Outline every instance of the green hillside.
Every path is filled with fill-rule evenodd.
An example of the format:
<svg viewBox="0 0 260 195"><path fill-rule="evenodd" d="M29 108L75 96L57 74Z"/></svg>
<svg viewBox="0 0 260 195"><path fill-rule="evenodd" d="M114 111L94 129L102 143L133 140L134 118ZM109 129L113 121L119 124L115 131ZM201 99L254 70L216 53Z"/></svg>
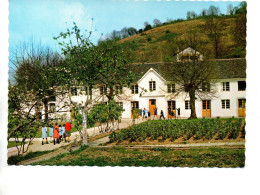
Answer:
<svg viewBox="0 0 260 195"><path fill-rule="evenodd" d="M190 34L195 34L202 39L204 43L200 50L203 50L203 54L209 58L214 58L214 44L208 37L203 27L207 19L196 19L192 20L189 20L172 24L165 25L151 29L149 30L121 40L119 41L126 44L133 49L136 56L135 62L153 62L172 61L174 56L177 52L176 38L177 39L186 37ZM219 58L224 58L245 57L245 51L238 51L239 48L236 45L234 41L233 34L237 17L229 17L223 18L216 18L217 20L224 19L227 26L223 33L220 44L221 52Z"/></svg>

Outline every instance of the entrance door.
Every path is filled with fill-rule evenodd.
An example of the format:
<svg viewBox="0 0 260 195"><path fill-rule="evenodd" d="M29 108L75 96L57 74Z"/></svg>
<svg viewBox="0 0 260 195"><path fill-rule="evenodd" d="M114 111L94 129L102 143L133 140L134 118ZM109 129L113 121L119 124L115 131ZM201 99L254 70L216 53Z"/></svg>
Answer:
<svg viewBox="0 0 260 195"><path fill-rule="evenodd" d="M211 101L209 100L203 100L202 103L202 117L211 117Z"/></svg>
<svg viewBox="0 0 260 195"><path fill-rule="evenodd" d="M155 114L155 111L154 111L156 108L156 100L154 99L150 99L149 102L149 106L150 114L153 115Z"/></svg>
<svg viewBox="0 0 260 195"><path fill-rule="evenodd" d="M176 102L174 101L168 101L168 118L176 118ZM174 115L173 117L172 113L173 111Z"/></svg>
<svg viewBox="0 0 260 195"><path fill-rule="evenodd" d="M132 102L131 103L131 118L133 118L133 111L135 108L139 109L139 102L138 101L134 101Z"/></svg>
<svg viewBox="0 0 260 195"><path fill-rule="evenodd" d="M245 111L246 113L246 99L238 99L238 116L241 117L245 117L246 115Z"/></svg>

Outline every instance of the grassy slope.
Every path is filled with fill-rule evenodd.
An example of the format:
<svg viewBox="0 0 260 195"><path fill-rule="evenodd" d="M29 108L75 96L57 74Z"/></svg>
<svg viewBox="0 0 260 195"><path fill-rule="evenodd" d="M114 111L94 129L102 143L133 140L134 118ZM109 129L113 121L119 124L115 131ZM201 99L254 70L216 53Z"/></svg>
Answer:
<svg viewBox="0 0 260 195"><path fill-rule="evenodd" d="M63 165L96 166L155 166L178 167L244 167L245 157L245 152L244 148L230 148L212 147L207 148L198 148L182 150L166 148L139 149L123 148L83 148L73 152L69 154L63 154L51 159L39 162L33 164L44 165Z"/></svg>
<svg viewBox="0 0 260 195"><path fill-rule="evenodd" d="M205 19L195 19L197 20L192 20L180 22L173 24L166 25L158 27L152 29L136 35L121 40L121 42L126 42L131 45L134 49L136 56L136 62L160 62L164 60L169 61L169 57L166 57L167 53L173 55L176 51L176 46L174 42L174 37L183 37L187 36L189 32L197 32L200 38L207 41L204 49L206 53L209 57L214 57L213 44L209 40L207 36L203 30L201 26L205 23ZM234 49L234 43L232 39L231 29L234 27L234 23L235 19L233 18L226 18L225 20L228 25L225 31L225 36L222 37L222 44L224 45L223 49L223 53L222 57L225 57L226 53L231 53ZM149 36L151 40L148 41ZM167 30L170 33L166 33Z"/></svg>

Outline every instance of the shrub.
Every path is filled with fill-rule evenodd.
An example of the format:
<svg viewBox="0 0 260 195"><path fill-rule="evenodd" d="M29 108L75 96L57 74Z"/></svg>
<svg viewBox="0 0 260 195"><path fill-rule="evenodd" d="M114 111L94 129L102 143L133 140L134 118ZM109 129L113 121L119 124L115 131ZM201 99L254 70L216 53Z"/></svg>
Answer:
<svg viewBox="0 0 260 195"><path fill-rule="evenodd" d="M148 35L147 40L149 43L152 39L152 37L150 36L149 37Z"/></svg>
<svg viewBox="0 0 260 195"><path fill-rule="evenodd" d="M243 131L244 126L242 126L243 119L232 118L228 119L222 119L216 118L218 119L202 119L180 120L147 121L141 124L135 125L116 133L117 132L113 132L109 137L111 142L116 141L120 142L127 139L130 139L130 141L137 141L135 140L143 141L147 138L151 138L153 140L157 140L161 135L163 140L171 138L171 142L181 137L188 141L191 137L195 136L196 139L200 139L204 138L209 140L213 138L217 133L219 139L224 139L228 134L230 138L236 139L238 136L241 129Z"/></svg>

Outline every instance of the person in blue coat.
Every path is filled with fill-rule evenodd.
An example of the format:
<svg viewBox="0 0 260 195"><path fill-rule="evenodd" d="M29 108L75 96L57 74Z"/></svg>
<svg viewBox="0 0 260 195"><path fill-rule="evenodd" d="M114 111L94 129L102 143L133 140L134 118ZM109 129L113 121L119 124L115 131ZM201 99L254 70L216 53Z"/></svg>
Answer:
<svg viewBox="0 0 260 195"><path fill-rule="evenodd" d="M62 135L62 131L63 133L61 122L59 125L59 142L61 142Z"/></svg>
<svg viewBox="0 0 260 195"><path fill-rule="evenodd" d="M65 137L64 138L65 134L65 129L64 122L61 126L62 131L61 135L62 137L62 141Z"/></svg>
<svg viewBox="0 0 260 195"><path fill-rule="evenodd" d="M46 140L46 144L48 144L47 135L47 129L46 124L43 124L42 129L42 145L44 145L44 137Z"/></svg>
<svg viewBox="0 0 260 195"><path fill-rule="evenodd" d="M52 143L53 139L53 126L50 122L49 127L49 131L50 143Z"/></svg>

